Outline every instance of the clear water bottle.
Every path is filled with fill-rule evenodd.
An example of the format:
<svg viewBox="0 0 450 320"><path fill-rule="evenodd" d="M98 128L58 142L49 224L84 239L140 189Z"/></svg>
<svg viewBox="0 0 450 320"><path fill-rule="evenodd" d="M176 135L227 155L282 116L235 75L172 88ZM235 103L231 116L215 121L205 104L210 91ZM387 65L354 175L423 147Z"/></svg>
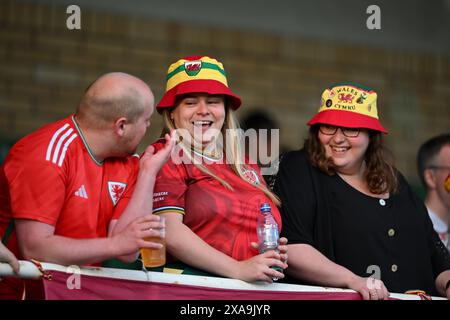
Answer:
<svg viewBox="0 0 450 320"><path fill-rule="evenodd" d="M279 236L278 225L276 221L271 213L271 209L269 203L263 203L260 208L260 214L257 221L257 234L259 242L259 252L263 253L270 250L274 250L278 253ZM283 272L283 269L277 266L273 266L272 268L280 272ZM274 281L278 280L278 278L273 278Z"/></svg>

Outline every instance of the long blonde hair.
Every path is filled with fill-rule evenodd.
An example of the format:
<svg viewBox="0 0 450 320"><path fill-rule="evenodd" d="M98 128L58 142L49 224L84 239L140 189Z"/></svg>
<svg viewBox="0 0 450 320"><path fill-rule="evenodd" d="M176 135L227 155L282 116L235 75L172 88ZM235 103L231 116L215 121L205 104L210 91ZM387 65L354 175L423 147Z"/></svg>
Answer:
<svg viewBox="0 0 450 320"><path fill-rule="evenodd" d="M227 161L234 173L243 180L264 193L275 205L280 206L280 199L262 183L256 184L253 183L246 178L245 173L247 168L245 164L242 141L242 132L234 115L234 111L230 107L226 106L225 109L226 114L224 124L221 131L224 138L226 139L224 144L228 149L231 159L227 159ZM226 188L230 190L234 190L232 186L226 181L218 176L202 164L196 161L191 161L200 171L211 176L222 184ZM166 133L176 129L175 125L169 114L175 109L171 108L165 108L162 112L165 128L163 129L162 136ZM188 158L192 160L191 150L191 146L186 144L183 139L179 144ZM225 153L225 149L221 151Z"/></svg>

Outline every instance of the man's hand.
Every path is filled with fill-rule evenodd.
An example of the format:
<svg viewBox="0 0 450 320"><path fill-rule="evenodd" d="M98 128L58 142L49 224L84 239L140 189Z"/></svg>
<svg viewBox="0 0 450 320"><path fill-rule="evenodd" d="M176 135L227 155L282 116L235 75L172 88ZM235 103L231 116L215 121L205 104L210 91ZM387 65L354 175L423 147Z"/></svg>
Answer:
<svg viewBox="0 0 450 320"><path fill-rule="evenodd" d="M127 227L117 234L112 237L113 243L117 251L117 256L123 256L137 253L141 248L160 249L162 248L162 244L144 240L144 238L153 237L163 237L161 230L164 226L159 216L151 214L147 214L147 215L140 217L129 223Z"/></svg>

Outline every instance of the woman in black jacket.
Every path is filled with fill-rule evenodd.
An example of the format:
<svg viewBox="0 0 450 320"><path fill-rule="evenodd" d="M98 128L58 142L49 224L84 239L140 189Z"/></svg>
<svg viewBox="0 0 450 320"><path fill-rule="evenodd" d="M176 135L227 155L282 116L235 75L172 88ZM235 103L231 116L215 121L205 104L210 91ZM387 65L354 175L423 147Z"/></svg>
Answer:
<svg viewBox="0 0 450 320"><path fill-rule="evenodd" d="M450 256L434 231L424 205L417 197L401 174L387 161L381 135L387 132L378 120L376 103L377 93L371 90L354 84L339 84L324 91L319 112L308 122L310 126L309 135L302 150L287 153L282 159L275 186L275 191L281 199L281 212L283 223L282 235L289 239L289 266L287 272L290 276L303 282L319 285L350 288L360 293L364 299L388 299L389 291L400 292L411 290L422 290L429 294L439 294L450 298Z"/></svg>

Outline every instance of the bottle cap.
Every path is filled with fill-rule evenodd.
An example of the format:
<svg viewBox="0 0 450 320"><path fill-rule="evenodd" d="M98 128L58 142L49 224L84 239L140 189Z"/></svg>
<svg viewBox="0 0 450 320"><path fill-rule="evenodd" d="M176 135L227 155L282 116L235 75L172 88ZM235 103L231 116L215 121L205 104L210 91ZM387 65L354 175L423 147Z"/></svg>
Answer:
<svg viewBox="0 0 450 320"><path fill-rule="evenodd" d="M271 211L270 205L267 203L262 203L260 209L261 213L266 213Z"/></svg>

